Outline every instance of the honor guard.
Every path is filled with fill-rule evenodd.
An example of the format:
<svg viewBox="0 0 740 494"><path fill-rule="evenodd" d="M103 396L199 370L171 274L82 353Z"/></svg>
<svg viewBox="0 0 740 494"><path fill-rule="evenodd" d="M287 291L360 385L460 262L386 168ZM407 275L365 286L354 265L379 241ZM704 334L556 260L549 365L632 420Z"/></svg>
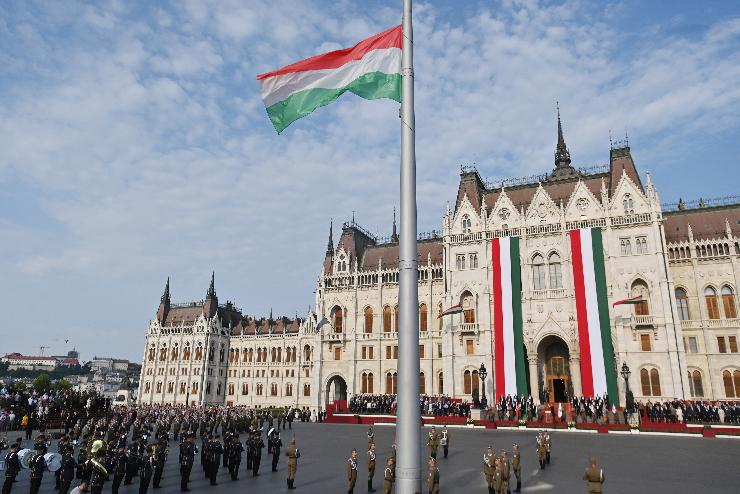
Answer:
<svg viewBox="0 0 740 494"><path fill-rule="evenodd" d="M502 467L500 459L496 458L494 464L493 490L493 493L498 494L504 494L503 488L504 484Z"/></svg>
<svg viewBox="0 0 740 494"><path fill-rule="evenodd" d="M430 453L430 457L436 460L439 443L439 439L436 430L433 425L429 434L429 438L427 443Z"/></svg>
<svg viewBox="0 0 740 494"><path fill-rule="evenodd" d="M31 469L30 494L37 494L39 490L43 477L44 470L46 469L46 463L43 455L44 455L45 446L41 443L36 443L35 447L35 451L29 463L29 468Z"/></svg>
<svg viewBox="0 0 740 494"><path fill-rule="evenodd" d="M286 450L286 456L288 457L288 461L287 465L288 469L287 476L287 485L288 489L295 489L294 483L297 470L297 462L300 457L300 452L296 445L296 440L294 436L291 440L290 444Z"/></svg>
<svg viewBox="0 0 740 494"><path fill-rule="evenodd" d="M209 467L209 452L210 448L211 440L210 434L206 433L202 433L201 436L202 443L201 444L201 463L203 470L205 478L208 479L210 478ZM203 422L200 423L203 424Z"/></svg>
<svg viewBox="0 0 740 494"><path fill-rule="evenodd" d="M10 444L10 452L5 455L5 476L2 490L2 494L10 494L14 480L21 468L20 461L18 457L18 453L19 447L17 443Z"/></svg>
<svg viewBox="0 0 740 494"><path fill-rule="evenodd" d="M254 433L253 446L253 453L252 466L253 476L259 476L259 469L261 461L261 452L265 445L263 440L261 436L261 429Z"/></svg>
<svg viewBox="0 0 740 494"><path fill-rule="evenodd" d="M588 493L602 493L602 486L605 480L604 477L603 469L598 468L596 459L592 457L589 461L589 465L582 477L583 480L587 481L588 489Z"/></svg>
<svg viewBox="0 0 740 494"><path fill-rule="evenodd" d="M439 494L439 472L436 463L436 459L433 457L428 460L429 471L427 479L427 485L429 494Z"/></svg>
<svg viewBox="0 0 740 494"><path fill-rule="evenodd" d="M154 461L153 454L153 449L151 446L146 448L142 457L139 463L139 475L140 479L139 488L139 494L146 494L148 490L154 467L153 462Z"/></svg>
<svg viewBox="0 0 740 494"><path fill-rule="evenodd" d="M244 448L241 442L238 434L233 434L230 440L228 466L230 475L232 480L237 480L238 474Z"/></svg>
<svg viewBox="0 0 740 494"><path fill-rule="evenodd" d="M502 450L499 457L501 464L503 484L502 489L502 494L510 494L509 482L511 469L510 464L508 457L508 451Z"/></svg>
<svg viewBox="0 0 740 494"><path fill-rule="evenodd" d="M118 494L119 489L122 482L125 477L128 465L128 459L126 451L123 446L119 446L114 456L113 463L113 469L112 494Z"/></svg>
<svg viewBox="0 0 740 494"><path fill-rule="evenodd" d="M220 441L220 435L216 435L209 445L208 467L210 483L212 485L217 485L216 480L220 464L222 453L223 455L223 447Z"/></svg>
<svg viewBox="0 0 740 494"><path fill-rule="evenodd" d="M375 489L373 489L373 479L375 471L376 461L375 446L375 442L369 444L369 449L367 453L368 467L368 492L375 492Z"/></svg>
<svg viewBox="0 0 740 494"><path fill-rule="evenodd" d="M546 463L546 457L547 453L543 433L542 435L542 431L537 437L537 451L539 464L541 469L545 469Z"/></svg>
<svg viewBox="0 0 740 494"><path fill-rule="evenodd" d="M275 430L270 440L272 443L271 449L273 457L272 458L272 470L273 472L277 471L277 466L279 461L282 444L282 441L280 437L280 433L279 429Z"/></svg>
<svg viewBox="0 0 740 494"><path fill-rule="evenodd" d="M486 482L488 489L489 494L494 494L494 479L496 471L496 460L491 446L488 446L483 456L483 472Z"/></svg>
<svg viewBox="0 0 740 494"><path fill-rule="evenodd" d="M168 452L167 441L164 437L160 437L159 441L155 448L154 455L154 469L152 483L154 490L159 488Z"/></svg>
<svg viewBox="0 0 740 494"><path fill-rule="evenodd" d="M62 457L60 471L60 483L59 494L67 494L69 491L71 483L75 477L75 471L77 464L74 458L72 446L67 446Z"/></svg>
<svg viewBox="0 0 740 494"><path fill-rule="evenodd" d="M519 446L518 444L514 444L512 454L512 466L514 473L516 477L516 488L514 492L521 492L521 458Z"/></svg>
<svg viewBox="0 0 740 494"><path fill-rule="evenodd" d="M442 428L441 434L440 443L443 448L443 457L446 458L448 457L449 443L450 439L450 435L446 425Z"/></svg>
<svg viewBox="0 0 740 494"><path fill-rule="evenodd" d="M190 474L194 463L194 457L197 451L194 441L194 436L191 432L187 437L185 441L180 445L180 450L179 459L181 479L181 492L186 492L190 490L188 486Z"/></svg>
<svg viewBox="0 0 740 494"><path fill-rule="evenodd" d="M353 447L350 457L348 458L346 467L348 482L348 494L353 494L355 485L357 478L357 451Z"/></svg>
<svg viewBox="0 0 740 494"><path fill-rule="evenodd" d="M384 470L383 494L391 494L392 488L395 481L394 470L394 459L389 457L387 460L386 466Z"/></svg>
<svg viewBox="0 0 740 494"><path fill-rule="evenodd" d="M371 425L368 429L367 433L368 449L369 450L371 449L371 445L375 442L374 439L374 433Z"/></svg>
<svg viewBox="0 0 740 494"><path fill-rule="evenodd" d="M549 466L550 463L551 449L551 438L549 432L545 432L544 435L545 446L546 452L546 462Z"/></svg>

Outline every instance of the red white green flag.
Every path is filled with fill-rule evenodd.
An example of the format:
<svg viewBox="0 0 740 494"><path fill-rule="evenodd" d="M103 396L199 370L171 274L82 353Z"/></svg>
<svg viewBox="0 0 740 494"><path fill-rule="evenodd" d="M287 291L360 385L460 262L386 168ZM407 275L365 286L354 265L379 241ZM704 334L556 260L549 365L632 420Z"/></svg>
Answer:
<svg viewBox="0 0 740 494"><path fill-rule="evenodd" d="M440 318L447 315L451 315L461 313L463 312L463 306L458 304L451 307L446 310L439 315L438 318Z"/></svg>
<svg viewBox="0 0 740 494"><path fill-rule="evenodd" d="M362 41L353 47L330 52L299 61L280 69L257 76L261 86L261 96L276 131L280 133L293 122L334 101L348 91L366 99L388 98L400 102L402 91L401 63L402 59L402 27L399 25Z"/></svg>
<svg viewBox="0 0 740 494"><path fill-rule="evenodd" d="M570 236L579 343L581 366L582 396L591 397L608 393L610 404L616 404L618 400L616 374L610 324L602 234L600 228L570 230Z"/></svg>
<svg viewBox="0 0 740 494"><path fill-rule="evenodd" d="M507 237L505 238L494 238L492 242L492 262L493 304L495 391L496 399L508 395L527 395L526 362L523 339L523 326L521 296L521 273L519 237Z"/></svg>

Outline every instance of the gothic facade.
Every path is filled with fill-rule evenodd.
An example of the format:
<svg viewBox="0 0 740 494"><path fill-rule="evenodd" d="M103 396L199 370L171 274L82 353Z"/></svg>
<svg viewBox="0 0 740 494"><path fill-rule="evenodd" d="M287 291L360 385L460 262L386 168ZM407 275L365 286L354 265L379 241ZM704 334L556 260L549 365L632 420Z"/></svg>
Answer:
<svg viewBox="0 0 740 494"><path fill-rule="evenodd" d="M559 119L554 170L540 176L486 184L475 169L462 169L456 202L444 211L441 230L419 238L419 300L420 386L422 393L468 398L474 393L492 394L494 383L491 242L497 237L517 236L520 244L522 318L529 390L536 400L559 401L581 393L581 369L569 232L581 228L599 228L602 232L614 362L605 362L619 372L625 363L631 371L629 386L637 399L702 398L715 400L740 398L739 320L736 291L740 283L740 204L720 200L663 207L650 175L640 176L627 144L612 145L609 164L585 170L573 168ZM337 245L331 234L316 287L315 308L303 318L254 319L246 316L230 302L219 306L212 280L205 301L173 307L169 298L169 282L147 334L139 394L141 403L210 403L253 406L288 405L318 409L330 401L361 393L395 393L398 355L398 239L394 222L392 236L383 242L353 222L344 223ZM615 301L641 296L638 304L611 306ZM444 310L460 304L462 312L439 318ZM489 370L485 384L478 377L481 363ZM624 402L624 379L618 378L620 401Z"/></svg>

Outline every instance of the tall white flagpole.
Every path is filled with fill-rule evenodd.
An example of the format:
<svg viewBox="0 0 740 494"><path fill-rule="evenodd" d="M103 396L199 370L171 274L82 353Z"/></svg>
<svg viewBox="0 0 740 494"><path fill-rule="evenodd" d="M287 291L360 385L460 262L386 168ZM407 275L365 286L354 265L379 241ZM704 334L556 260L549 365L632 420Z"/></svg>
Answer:
<svg viewBox="0 0 740 494"><path fill-rule="evenodd" d="M412 0L403 0L402 104L401 108L402 150L400 177L400 210L399 307L399 323L398 334L399 344L396 441L397 445L396 490L397 494L416 494L421 492L421 420L419 402L419 376L420 372L418 312L418 266L415 141Z"/></svg>

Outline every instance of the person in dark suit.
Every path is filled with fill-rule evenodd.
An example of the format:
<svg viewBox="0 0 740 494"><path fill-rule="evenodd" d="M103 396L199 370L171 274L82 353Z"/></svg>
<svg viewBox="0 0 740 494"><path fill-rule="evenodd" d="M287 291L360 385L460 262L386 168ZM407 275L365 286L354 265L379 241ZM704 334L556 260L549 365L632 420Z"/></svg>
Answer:
<svg viewBox="0 0 740 494"><path fill-rule="evenodd" d="M71 484L75 477L75 471L77 464L74 458L72 446L67 446L64 452L61 463L60 474L60 481L59 494L68 494Z"/></svg>

